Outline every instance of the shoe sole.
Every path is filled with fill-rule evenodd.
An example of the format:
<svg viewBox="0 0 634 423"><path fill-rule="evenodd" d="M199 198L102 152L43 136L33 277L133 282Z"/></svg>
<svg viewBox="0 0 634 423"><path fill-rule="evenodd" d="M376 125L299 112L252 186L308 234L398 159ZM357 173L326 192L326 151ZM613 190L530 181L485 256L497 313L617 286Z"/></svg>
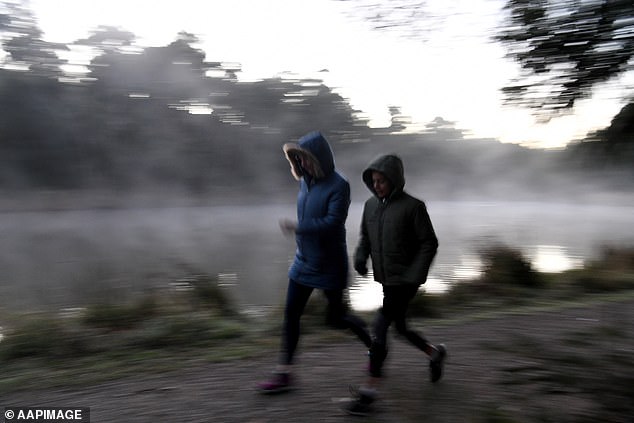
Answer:
<svg viewBox="0 0 634 423"><path fill-rule="evenodd" d="M348 415L362 417L366 417L370 415L372 413L366 412L355 412L350 410L344 409L344 410Z"/></svg>
<svg viewBox="0 0 634 423"><path fill-rule="evenodd" d="M258 392L264 395L273 395L285 393L292 391L294 389L291 387L284 387L286 388L271 389L267 389L257 388Z"/></svg>
<svg viewBox="0 0 634 423"><path fill-rule="evenodd" d="M349 415L355 416L366 417L370 415L372 413L369 411L359 411L351 410L344 405L342 405L341 409ZM348 405L350 404L345 404Z"/></svg>
<svg viewBox="0 0 634 423"><path fill-rule="evenodd" d="M363 412L361 411L354 411L347 408L350 404L356 400L355 398L351 397L345 397L341 398L331 398L332 402L339 405L339 408L347 414L354 416L366 417L372 414L372 411Z"/></svg>

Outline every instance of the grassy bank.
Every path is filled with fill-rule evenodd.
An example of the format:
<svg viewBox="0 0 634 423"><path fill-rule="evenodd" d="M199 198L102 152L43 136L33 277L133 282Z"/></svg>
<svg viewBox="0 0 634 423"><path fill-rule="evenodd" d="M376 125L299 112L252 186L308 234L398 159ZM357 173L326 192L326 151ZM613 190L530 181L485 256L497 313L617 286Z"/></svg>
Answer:
<svg viewBox="0 0 634 423"><path fill-rule="evenodd" d="M486 314L522 307L535 308L598 300L604 295L608 297L616 293L620 296L623 292L634 290L634 248L604 248L596 260L586 262L582 268L559 273L541 273L534 270L530 262L517 250L504 245L492 245L480 252L483 265L482 273L479 278L453 285L446 293L435 295L421 295L416 298L409 310L414 315L428 318Z"/></svg>

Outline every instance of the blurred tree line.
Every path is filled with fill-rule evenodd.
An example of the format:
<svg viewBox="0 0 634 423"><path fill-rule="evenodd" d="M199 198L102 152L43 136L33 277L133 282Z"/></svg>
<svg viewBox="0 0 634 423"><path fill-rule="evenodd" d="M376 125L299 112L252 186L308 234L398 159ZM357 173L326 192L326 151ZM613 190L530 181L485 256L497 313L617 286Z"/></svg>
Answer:
<svg viewBox="0 0 634 423"><path fill-rule="evenodd" d="M166 47L137 47L134 34L115 28L101 27L88 37L68 45L45 42L30 9L19 2L0 2L0 38L5 55L0 66L0 189L7 191L108 189L122 194L150 190L160 193L179 192L192 196L246 196L256 200L282 192L286 194L294 183L281 152L281 145L317 128L326 134L334 145L338 165L358 187L360 170L377 154L393 151L404 156L410 181L423 181L426 191L438 197L496 195L514 192L513 184L521 184L539 194L548 186L556 193L568 179L566 168L581 179L587 169L620 168L618 178L632 177L632 105L623 109L610 127L591 135L589 139L560 152L533 150L492 140L465 140L467 132L438 117L423 133L411 134L403 132L407 122L396 107L390 109L393 124L389 128L371 129L359 110L354 110L347 101L318 79L272 78L254 82L239 82L240 65L206 60L204 52L196 48L197 38L184 32ZM85 67L61 57L90 57Z"/></svg>

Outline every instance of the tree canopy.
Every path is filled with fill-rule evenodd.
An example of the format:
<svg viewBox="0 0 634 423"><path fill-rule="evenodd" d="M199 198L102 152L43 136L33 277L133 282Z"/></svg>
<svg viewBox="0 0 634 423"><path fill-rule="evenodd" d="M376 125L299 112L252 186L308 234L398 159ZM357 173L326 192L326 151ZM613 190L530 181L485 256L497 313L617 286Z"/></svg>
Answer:
<svg viewBox="0 0 634 423"><path fill-rule="evenodd" d="M61 67L66 61L59 58L58 52L62 50L68 50L68 47L62 44L48 42L43 40L43 34L30 10L24 2L4 2L0 4L6 9L6 13L2 13L2 8L0 7L0 40L6 39L3 43L3 48L8 54L10 62L15 66L26 68L32 72L45 76L57 76L61 74Z"/></svg>
<svg viewBox="0 0 634 423"><path fill-rule="evenodd" d="M578 100L589 97L594 87L634 68L632 58L634 54L634 3L630 0L508 0L505 8L509 13L508 19L496 38L507 47L509 56L521 64L522 74L503 89L507 103L532 108L539 117L546 119L570 111Z"/></svg>

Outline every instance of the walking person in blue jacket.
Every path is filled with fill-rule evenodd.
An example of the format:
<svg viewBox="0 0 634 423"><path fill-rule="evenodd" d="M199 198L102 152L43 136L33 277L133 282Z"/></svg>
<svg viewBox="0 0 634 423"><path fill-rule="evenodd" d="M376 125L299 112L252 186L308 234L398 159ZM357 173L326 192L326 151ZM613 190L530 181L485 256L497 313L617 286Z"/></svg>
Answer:
<svg viewBox="0 0 634 423"><path fill-rule="evenodd" d="M405 180L402 160L396 155L386 155L376 158L364 171L361 177L373 195L364 204L359 240L354 257L354 268L361 275L367 275L367 260L371 257L374 280L382 284L383 292L383 303L376 315L372 330L372 344L370 348L369 378L367 384L359 388L357 398L345 406L350 414L364 415L371 411L371 405L377 397L383 364L388 354L387 337L388 329L393 323L398 333L430 358L429 365L431 381L435 382L441 379L446 350L443 344L433 345L421 335L407 327L406 316L408 305L417 293L421 284L425 283L429 270L437 251L438 241L431 221L424 203L404 191Z"/></svg>
<svg viewBox="0 0 634 423"><path fill-rule="evenodd" d="M322 290L328 300L327 321L331 326L342 329L351 329L369 349L372 341L362 320L348 313L343 297L348 281L349 271L345 224L350 203L350 187L348 181L336 171L333 152L325 137L320 132L312 132L301 138L297 144L290 143L283 146L283 150L290 165L293 176L301 182L297 200L297 220L284 220L279 223L284 233L295 233L296 253L288 273L289 279L285 309L280 359L271 379L258 385L259 390L264 393L276 393L286 391L292 386L291 369L300 335L300 320L313 289Z"/></svg>

